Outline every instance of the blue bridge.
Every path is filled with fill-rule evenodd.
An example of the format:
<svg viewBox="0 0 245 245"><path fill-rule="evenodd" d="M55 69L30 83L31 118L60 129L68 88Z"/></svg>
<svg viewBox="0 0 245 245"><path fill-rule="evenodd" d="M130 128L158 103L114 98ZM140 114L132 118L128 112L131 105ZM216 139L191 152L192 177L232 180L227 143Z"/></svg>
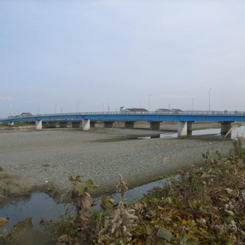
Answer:
<svg viewBox="0 0 245 245"><path fill-rule="evenodd" d="M235 112L219 111L194 112L189 112L184 112L180 114L163 113L149 112L139 113L117 112L77 113L73 113L51 114L36 115L25 117L17 116L13 117L9 117L5 119L0 119L0 122L5 123L13 124L15 122L35 122L36 129L41 131L43 123L47 123L47 122L51 125L55 126L58 121L61 128L67 127L67 122L71 121L74 128L79 128L82 122L82 130L88 130L92 127L96 127L95 126L96 121L103 121L105 128L112 128L115 121L123 121L125 124L125 128L134 128L134 123L137 121L148 121L150 124L150 130L160 130L160 122L167 121L173 121L177 122L178 128L178 136L185 136L192 131L192 122L221 122L221 134L226 134L230 130L232 122L238 122L245 121L245 112L233 111Z"/></svg>

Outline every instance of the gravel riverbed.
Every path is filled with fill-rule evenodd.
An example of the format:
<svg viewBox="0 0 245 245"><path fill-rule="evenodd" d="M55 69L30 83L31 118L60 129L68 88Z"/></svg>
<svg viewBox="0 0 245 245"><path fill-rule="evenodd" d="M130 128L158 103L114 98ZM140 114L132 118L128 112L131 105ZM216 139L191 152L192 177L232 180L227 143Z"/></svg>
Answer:
<svg viewBox="0 0 245 245"><path fill-rule="evenodd" d="M98 194L111 193L115 192L115 185L118 179L118 174L122 174L125 180L131 188L157 180L182 168L188 167L190 163L199 164L203 163L202 153L205 153L209 149L210 153L214 153L219 147L222 141L222 137L212 136L193 136L181 138L169 138L135 139L140 136L157 135L165 132L164 130L158 131L152 131L144 127L137 129L126 129L118 127L110 129L97 129L89 131L82 131L79 129L45 129L41 131L35 131L34 129L22 130L0 131L0 165L9 176L0 180L2 192L0 196L0 201L4 201L7 197L24 195L35 190L54 190L58 197L68 192L71 188L71 184L68 180L68 176L84 175L83 180L92 179L94 183L100 186ZM227 154L232 147L230 140L225 140L220 153ZM165 125L165 130L176 130L176 125ZM214 125L202 125L203 127L218 127ZM196 128L202 127L197 124Z"/></svg>

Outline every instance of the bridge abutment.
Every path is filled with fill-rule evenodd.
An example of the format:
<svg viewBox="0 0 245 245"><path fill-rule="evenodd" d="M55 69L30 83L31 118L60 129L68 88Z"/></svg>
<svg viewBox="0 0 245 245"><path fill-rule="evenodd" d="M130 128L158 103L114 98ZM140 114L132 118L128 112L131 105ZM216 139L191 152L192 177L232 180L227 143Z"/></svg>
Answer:
<svg viewBox="0 0 245 245"><path fill-rule="evenodd" d="M132 121L125 121L125 128L129 129L133 129L134 127L134 123L136 122Z"/></svg>
<svg viewBox="0 0 245 245"><path fill-rule="evenodd" d="M113 126L114 121L104 121L104 127L107 128L112 128Z"/></svg>
<svg viewBox="0 0 245 245"><path fill-rule="evenodd" d="M221 133L222 135L226 135L231 128L231 122L221 122Z"/></svg>
<svg viewBox="0 0 245 245"><path fill-rule="evenodd" d="M178 137L180 137L187 136L187 122L177 122L178 130Z"/></svg>
<svg viewBox="0 0 245 245"><path fill-rule="evenodd" d="M36 130L42 130L42 120L36 120L35 123Z"/></svg>
<svg viewBox="0 0 245 245"><path fill-rule="evenodd" d="M82 122L82 130L84 130L85 131L90 129L90 120L89 119L87 120L83 119Z"/></svg>
<svg viewBox="0 0 245 245"><path fill-rule="evenodd" d="M158 121L153 121L151 122L150 123L150 130L159 130L160 128L160 122Z"/></svg>

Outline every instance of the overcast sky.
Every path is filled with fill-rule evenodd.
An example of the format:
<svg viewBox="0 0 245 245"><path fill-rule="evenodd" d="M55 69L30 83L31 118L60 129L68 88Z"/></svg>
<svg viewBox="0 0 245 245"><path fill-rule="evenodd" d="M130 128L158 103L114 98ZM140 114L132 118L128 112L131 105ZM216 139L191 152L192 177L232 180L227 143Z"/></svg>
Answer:
<svg viewBox="0 0 245 245"><path fill-rule="evenodd" d="M245 1L147 1L127 0L95 1L91 0L77 1L0 0L0 117L9 116L11 106L13 116L22 112L43 113L86 111L101 111L105 110L118 111L121 106L130 107L140 107L153 110L160 108L174 108L204 110L209 110L209 94L211 110L245 110Z"/></svg>

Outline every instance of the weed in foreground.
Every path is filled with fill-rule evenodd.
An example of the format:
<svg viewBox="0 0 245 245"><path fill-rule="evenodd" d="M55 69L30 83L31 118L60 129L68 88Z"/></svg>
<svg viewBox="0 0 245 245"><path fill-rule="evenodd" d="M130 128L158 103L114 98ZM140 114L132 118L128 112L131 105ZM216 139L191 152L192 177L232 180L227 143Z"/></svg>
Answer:
<svg viewBox="0 0 245 245"><path fill-rule="evenodd" d="M124 199L128 188L121 174L119 176L119 180L117 184L117 189L121 194L121 200L118 206L112 211L108 217L107 216L104 223L104 227L100 230L98 243L101 244L128 244L132 241L132 236L131 232L137 225L138 218L135 214L135 210L132 208L127 210L127 206Z"/></svg>
<svg viewBox="0 0 245 245"><path fill-rule="evenodd" d="M73 186L72 190L70 192L70 196L73 201L72 205L75 210L70 210L66 207L65 213L60 221L56 222L42 223L45 225L50 229L51 229L57 238L57 244L93 244L95 241L95 231L93 227L90 219L87 214L93 204L90 203L90 195L87 191L94 191L99 187L93 184L92 180L88 180L83 186L82 181L82 176L78 176L74 177L70 176L69 179L72 182Z"/></svg>

